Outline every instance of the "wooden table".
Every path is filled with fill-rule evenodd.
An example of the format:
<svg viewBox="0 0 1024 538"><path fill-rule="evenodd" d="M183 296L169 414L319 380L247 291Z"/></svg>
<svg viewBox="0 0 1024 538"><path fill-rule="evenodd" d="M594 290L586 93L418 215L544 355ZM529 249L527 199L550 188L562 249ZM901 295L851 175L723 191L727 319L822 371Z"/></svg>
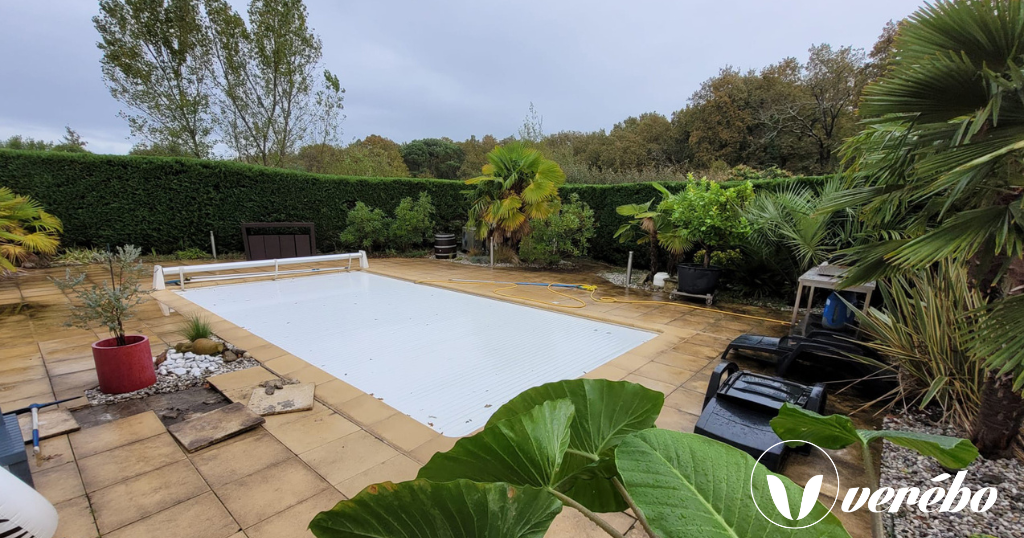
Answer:
<svg viewBox="0 0 1024 538"><path fill-rule="evenodd" d="M794 326L798 320L804 286L809 287L807 305L808 313L811 308L814 293L817 288L832 290L836 289L842 280L842 273L845 272L845 268L823 264L812 268L803 274L799 279L798 290L792 316L792 322ZM871 282L845 288L842 290L866 294L863 310L866 313L871 301L872 295L876 288L876 282Z"/></svg>

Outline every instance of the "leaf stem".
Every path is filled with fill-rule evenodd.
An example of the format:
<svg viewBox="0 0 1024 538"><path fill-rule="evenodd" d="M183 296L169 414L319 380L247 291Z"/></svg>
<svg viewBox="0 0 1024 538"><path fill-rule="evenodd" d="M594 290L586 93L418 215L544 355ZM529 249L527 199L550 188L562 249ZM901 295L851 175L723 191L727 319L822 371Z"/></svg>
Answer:
<svg viewBox="0 0 1024 538"><path fill-rule="evenodd" d="M564 494L548 487L548 491L562 502L562 503L572 507L577 510L600 527L604 531L614 538L624 538L624 536L620 533L606 521L590 510Z"/></svg>
<svg viewBox="0 0 1024 538"><path fill-rule="evenodd" d="M593 461L599 461L600 457L596 455L589 453L573 449L567 449L566 452L568 454L572 454L587 458Z"/></svg>
<svg viewBox="0 0 1024 538"><path fill-rule="evenodd" d="M658 538L658 536L651 528L642 511L635 503L622 483L617 477L613 477L612 481L614 485L627 504L632 510L637 519L650 538Z"/></svg>
<svg viewBox="0 0 1024 538"><path fill-rule="evenodd" d="M870 447L867 442L862 442L861 446L863 466L869 483L869 487L872 491L876 490L880 487L879 478L876 472ZM884 527L881 512L871 512L871 522L872 534L874 538L884 538Z"/></svg>

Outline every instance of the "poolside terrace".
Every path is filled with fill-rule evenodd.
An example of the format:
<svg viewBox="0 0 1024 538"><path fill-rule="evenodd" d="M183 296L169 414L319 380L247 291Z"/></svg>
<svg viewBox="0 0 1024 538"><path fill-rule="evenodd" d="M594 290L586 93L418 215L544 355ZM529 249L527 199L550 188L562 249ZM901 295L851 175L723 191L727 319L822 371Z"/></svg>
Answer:
<svg viewBox="0 0 1024 538"><path fill-rule="evenodd" d="M314 410L268 417L264 426L192 454L181 450L154 412L150 410L42 441L43 459L29 456L37 489L56 506L62 520L57 536L66 538L180 536L199 538L280 538L311 536L305 529L312 516L375 482L409 480L434 453L449 449L457 439L443 436L370 395L212 313L206 312L217 335L250 352L263 366L213 377L209 383L231 400L245 402L259 382L284 376L316 385ZM698 417L711 371L729 340L743 333L784 334L785 325L680 306L649 304L593 303L584 291L568 292L588 302L586 308L570 310L494 295L495 284L456 285L446 279L568 281L599 286L597 296L636 300L667 299L659 294L615 288L592 272L573 273L480 267L426 259L372 259L369 272L410 281L431 280L431 285L655 332L657 337L589 373L585 377L632 381L665 393L666 401L657 426L689 433ZM63 269L32 270L0 281L0 405L5 411L38 402L75 397L97 385L90 345L106 332L63 327L70 299L47 279L64 273ZM176 332L184 314L199 308L170 289L155 292L127 329L150 337L154 353L183 340ZM565 509L550 530L548 536L605 536L598 528L571 509ZM785 473L802 485L825 462L797 457L792 460ZM836 458L842 477L860 477L858 454L839 451ZM840 514L852 535L862 535L868 524L859 514ZM787 313L724 305L716 308L784 320ZM519 287L514 294L547 302L555 298L543 288ZM627 512L608 517L625 534L636 524ZM89 278L104 279L102 269L92 266ZM253 279L239 279L198 285L229 285ZM61 406L72 409L85 405L84 398Z"/></svg>

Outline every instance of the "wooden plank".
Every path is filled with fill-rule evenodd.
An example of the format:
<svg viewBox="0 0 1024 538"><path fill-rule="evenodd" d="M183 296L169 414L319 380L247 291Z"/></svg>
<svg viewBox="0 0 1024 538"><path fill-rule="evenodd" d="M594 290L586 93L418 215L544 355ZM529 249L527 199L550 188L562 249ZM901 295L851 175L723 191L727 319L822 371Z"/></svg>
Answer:
<svg viewBox="0 0 1024 538"><path fill-rule="evenodd" d="M248 240L251 260L262 260L267 259L265 243L265 236L259 235L249 235Z"/></svg>
<svg viewBox="0 0 1024 538"><path fill-rule="evenodd" d="M266 252L266 259L279 259L281 256L280 241L281 235L267 235L264 236Z"/></svg>
<svg viewBox="0 0 1024 538"><path fill-rule="evenodd" d="M280 253L279 258L291 258L296 257L296 236L292 235L279 235L280 243Z"/></svg>
<svg viewBox="0 0 1024 538"><path fill-rule="evenodd" d="M168 430L181 445L189 452L193 452L229 438L254 428L264 423L265 419L249 410L246 405L236 402L216 410L170 426Z"/></svg>
<svg viewBox="0 0 1024 538"><path fill-rule="evenodd" d="M313 252L311 246L311 240L309 235L294 235L295 241L296 257L301 257L312 256Z"/></svg>

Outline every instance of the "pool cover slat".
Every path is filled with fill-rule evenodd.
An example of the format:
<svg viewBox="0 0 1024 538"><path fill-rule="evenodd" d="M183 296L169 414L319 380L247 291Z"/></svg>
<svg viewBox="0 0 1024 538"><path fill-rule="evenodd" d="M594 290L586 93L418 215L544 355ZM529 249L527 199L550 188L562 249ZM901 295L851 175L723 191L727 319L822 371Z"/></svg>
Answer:
<svg viewBox="0 0 1024 538"><path fill-rule="evenodd" d="M497 408L525 389L551 381L577 378L656 336L652 333L463 293L455 292L362 272L357 272L191 289L179 293L191 301L391 405L398 410L448 436L464 436L482 426Z"/></svg>

